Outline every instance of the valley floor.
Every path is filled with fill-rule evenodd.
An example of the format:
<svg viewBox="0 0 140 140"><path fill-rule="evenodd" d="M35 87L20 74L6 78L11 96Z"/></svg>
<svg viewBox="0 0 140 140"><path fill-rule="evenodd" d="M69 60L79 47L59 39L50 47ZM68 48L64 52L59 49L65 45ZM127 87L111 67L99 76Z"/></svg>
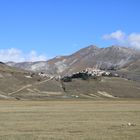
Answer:
<svg viewBox="0 0 140 140"><path fill-rule="evenodd" d="M86 100L86 101L82 100L76 101L68 100L70 101L0 101L0 140L139 140L140 136L140 100L132 100L110 101L90 101Z"/></svg>

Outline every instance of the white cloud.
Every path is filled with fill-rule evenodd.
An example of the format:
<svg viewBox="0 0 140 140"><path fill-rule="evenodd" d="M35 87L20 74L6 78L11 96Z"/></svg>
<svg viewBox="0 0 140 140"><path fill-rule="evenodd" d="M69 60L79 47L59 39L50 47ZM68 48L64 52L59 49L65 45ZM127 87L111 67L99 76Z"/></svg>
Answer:
<svg viewBox="0 0 140 140"><path fill-rule="evenodd" d="M36 55L38 54L34 51L31 51L29 55L28 56L28 61L42 61L47 59L45 55Z"/></svg>
<svg viewBox="0 0 140 140"><path fill-rule="evenodd" d="M104 35L103 38L103 39L108 40L112 40L112 39L116 41L121 45L125 45L129 47L138 48L140 49L140 33L134 33L126 34L120 30L117 31L109 34Z"/></svg>
<svg viewBox="0 0 140 140"><path fill-rule="evenodd" d="M140 48L140 34L136 33L133 33L129 35L127 40L128 40L129 45L133 47Z"/></svg>
<svg viewBox="0 0 140 140"><path fill-rule="evenodd" d="M113 39L121 41L122 40L125 38L125 33L120 30L118 30L114 32L113 33L104 35L103 38L103 39L108 40Z"/></svg>
<svg viewBox="0 0 140 140"><path fill-rule="evenodd" d="M36 61L42 61L47 59L48 58L44 55L39 55L34 51L32 51L26 54L21 51L21 50L15 48L12 48L8 49L0 49L0 61L5 62L12 61L16 62L31 61L31 62Z"/></svg>

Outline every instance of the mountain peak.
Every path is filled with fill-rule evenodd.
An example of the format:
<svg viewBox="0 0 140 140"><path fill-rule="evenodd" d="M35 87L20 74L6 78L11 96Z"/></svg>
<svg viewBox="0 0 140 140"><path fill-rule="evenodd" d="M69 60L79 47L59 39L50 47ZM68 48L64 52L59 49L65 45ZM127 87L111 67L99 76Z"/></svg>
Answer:
<svg viewBox="0 0 140 140"><path fill-rule="evenodd" d="M85 48L92 49L97 49L99 48L95 45L90 45Z"/></svg>

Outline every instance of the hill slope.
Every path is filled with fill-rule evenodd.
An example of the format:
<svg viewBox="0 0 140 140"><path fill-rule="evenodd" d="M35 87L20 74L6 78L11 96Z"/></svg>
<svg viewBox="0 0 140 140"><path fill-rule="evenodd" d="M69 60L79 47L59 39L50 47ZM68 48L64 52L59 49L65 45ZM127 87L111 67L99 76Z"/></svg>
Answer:
<svg viewBox="0 0 140 140"><path fill-rule="evenodd" d="M111 77L101 77L101 80L94 79L84 80L78 78L74 78L71 82L64 82L55 78L56 77L43 77L37 73L32 73L27 71L23 71L18 69L7 66L6 65L1 63L0 66L0 99L12 99L10 100L17 99L36 100L57 99L64 99L66 98L71 99L75 98L90 99L104 99L131 98L140 98L140 82L137 82L118 77L119 78Z"/></svg>

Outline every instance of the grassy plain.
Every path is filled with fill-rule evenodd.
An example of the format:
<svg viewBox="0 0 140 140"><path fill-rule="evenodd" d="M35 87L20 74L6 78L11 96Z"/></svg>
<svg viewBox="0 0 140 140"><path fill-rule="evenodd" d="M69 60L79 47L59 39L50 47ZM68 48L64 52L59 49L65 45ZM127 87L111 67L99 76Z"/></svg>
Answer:
<svg viewBox="0 0 140 140"><path fill-rule="evenodd" d="M140 100L134 101L130 100L124 101L90 101L80 100L74 101L71 100L67 101L0 101L0 140L140 140ZM135 125L133 126L129 126L127 125L129 122Z"/></svg>

